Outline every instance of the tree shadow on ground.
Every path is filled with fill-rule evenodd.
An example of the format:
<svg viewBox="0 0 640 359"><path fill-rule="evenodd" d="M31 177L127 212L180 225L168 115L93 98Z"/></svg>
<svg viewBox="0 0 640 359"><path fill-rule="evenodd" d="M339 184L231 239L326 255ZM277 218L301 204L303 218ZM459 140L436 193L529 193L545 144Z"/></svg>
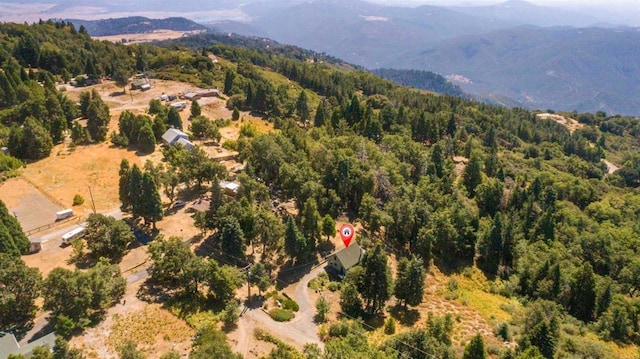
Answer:
<svg viewBox="0 0 640 359"><path fill-rule="evenodd" d="M421 316L418 310L411 308L406 308L400 305L396 305L390 309L390 313L397 321L403 325L408 326L412 326L420 320Z"/></svg>
<svg viewBox="0 0 640 359"><path fill-rule="evenodd" d="M448 276L455 274L460 274L464 269L469 267L473 265L473 261L459 260L461 259L450 260L442 258L437 258L439 259L434 259L433 265L434 265L444 274Z"/></svg>
<svg viewBox="0 0 640 359"><path fill-rule="evenodd" d="M370 330L374 330L381 327L385 324L385 317L383 313L379 312L372 314L364 314L362 318L365 324L365 329Z"/></svg>
<svg viewBox="0 0 640 359"><path fill-rule="evenodd" d="M281 289L285 287L298 281L312 270L314 266L318 264L317 260L311 262L300 264L302 265L295 264L290 261L281 267L279 273L278 271L277 280L278 282L276 286L277 289Z"/></svg>

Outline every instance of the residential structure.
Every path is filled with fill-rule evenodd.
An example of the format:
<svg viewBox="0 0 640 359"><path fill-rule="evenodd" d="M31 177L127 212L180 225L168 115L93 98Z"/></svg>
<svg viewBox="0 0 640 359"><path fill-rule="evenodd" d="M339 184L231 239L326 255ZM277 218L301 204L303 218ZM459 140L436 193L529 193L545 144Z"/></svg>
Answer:
<svg viewBox="0 0 640 359"><path fill-rule="evenodd" d="M355 266L359 263L363 256L365 251L361 248L357 242L353 241L349 246L331 255L327 259L327 270L332 271L338 275L338 276L343 277L349 269Z"/></svg>

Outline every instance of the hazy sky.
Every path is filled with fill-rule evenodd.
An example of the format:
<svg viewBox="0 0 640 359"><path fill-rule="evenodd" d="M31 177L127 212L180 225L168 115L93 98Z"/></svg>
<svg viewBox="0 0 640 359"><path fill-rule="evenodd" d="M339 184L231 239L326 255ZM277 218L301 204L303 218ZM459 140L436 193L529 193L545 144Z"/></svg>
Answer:
<svg viewBox="0 0 640 359"><path fill-rule="evenodd" d="M553 6L573 6L578 7L597 6L614 7L618 8L625 7L630 8L636 11L640 8L640 0L527 0L527 1L538 5ZM372 2L405 5L419 5L423 4L438 5L475 5L496 4L504 2L507 0L368 0Z"/></svg>

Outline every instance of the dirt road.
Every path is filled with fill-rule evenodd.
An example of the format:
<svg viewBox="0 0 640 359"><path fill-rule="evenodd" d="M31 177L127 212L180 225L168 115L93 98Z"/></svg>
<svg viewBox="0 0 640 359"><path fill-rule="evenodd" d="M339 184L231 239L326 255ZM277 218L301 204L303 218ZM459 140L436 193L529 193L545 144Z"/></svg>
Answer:
<svg viewBox="0 0 640 359"><path fill-rule="evenodd" d="M318 327L314 321L315 309L315 304L311 302L308 291L309 291L308 285L309 281L325 270L323 265L314 269L299 281L293 285L294 300L299 304L300 310L296 313L296 317L290 321L282 323L274 321L269 315L260 308L254 309L248 309L240 318L237 329L233 333L235 340L235 346L234 350L241 354L245 358L252 358L254 354L254 348L256 345L253 332L255 328L260 328L264 329L280 339L300 350L308 343L315 343L322 348L325 346L318 335Z"/></svg>

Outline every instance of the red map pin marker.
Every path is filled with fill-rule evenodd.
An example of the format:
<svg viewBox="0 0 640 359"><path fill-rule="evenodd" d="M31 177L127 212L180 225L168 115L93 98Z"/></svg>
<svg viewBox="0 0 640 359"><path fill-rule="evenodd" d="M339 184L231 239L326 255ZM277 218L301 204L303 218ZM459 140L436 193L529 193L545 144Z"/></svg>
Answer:
<svg viewBox="0 0 640 359"><path fill-rule="evenodd" d="M340 231L340 235L346 248L349 246L354 234L354 229L352 225L348 224L345 224L341 226Z"/></svg>

